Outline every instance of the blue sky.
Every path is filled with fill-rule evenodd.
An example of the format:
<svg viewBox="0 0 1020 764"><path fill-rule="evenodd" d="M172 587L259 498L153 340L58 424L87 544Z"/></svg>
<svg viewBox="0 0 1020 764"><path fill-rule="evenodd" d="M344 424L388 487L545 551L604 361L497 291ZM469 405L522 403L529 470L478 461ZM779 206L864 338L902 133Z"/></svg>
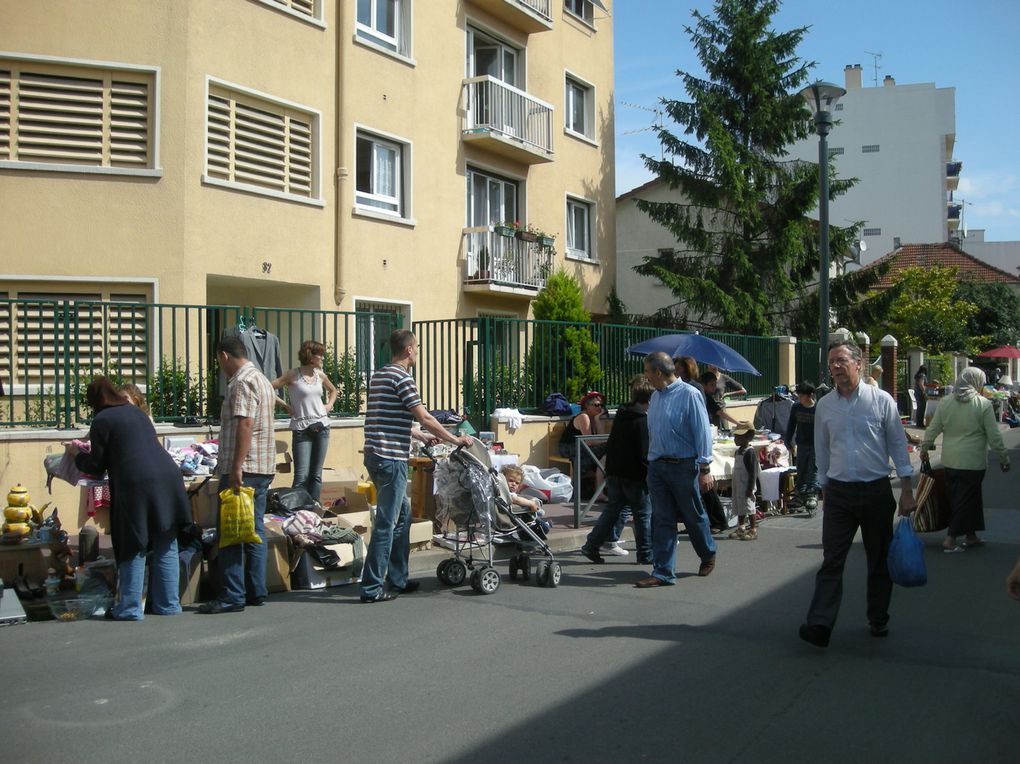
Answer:
<svg viewBox="0 0 1020 764"><path fill-rule="evenodd" d="M844 65L859 63L864 67L864 87L873 86L873 59L866 51L883 53L877 79L892 75L899 84L933 82L939 87L956 87L956 159L965 163L955 198L965 200L965 227L985 229L988 241L1020 241L1020 57L1020 2L1016 0L856 0L852 3L811 0L786 0L773 18L774 28L782 32L800 26L810 27L797 53L804 59L818 62L810 77L842 84ZM659 97L684 98L680 80L674 74L677 69L700 72L699 63L683 26L693 25L692 8L709 15L714 4L711 0L616 0L613 5L616 79L616 181L619 194L652 178L640 161L640 153L657 155L659 145L650 131L631 133L652 124L653 113L623 105L627 103L654 108Z"/></svg>

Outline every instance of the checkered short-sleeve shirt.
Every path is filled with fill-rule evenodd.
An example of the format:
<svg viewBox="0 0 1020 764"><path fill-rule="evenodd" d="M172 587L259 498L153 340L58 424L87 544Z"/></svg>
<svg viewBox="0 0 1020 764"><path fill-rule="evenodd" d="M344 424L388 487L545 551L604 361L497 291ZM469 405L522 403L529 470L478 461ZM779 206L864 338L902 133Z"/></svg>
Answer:
<svg viewBox="0 0 1020 764"><path fill-rule="evenodd" d="M247 362L228 382L222 413L222 424L219 441L219 458L217 469L218 474L229 474L236 448L238 423L239 418L253 418L252 438L247 456L242 465L242 472L263 475L273 475L275 470L274 402L276 395L271 383L251 362Z"/></svg>

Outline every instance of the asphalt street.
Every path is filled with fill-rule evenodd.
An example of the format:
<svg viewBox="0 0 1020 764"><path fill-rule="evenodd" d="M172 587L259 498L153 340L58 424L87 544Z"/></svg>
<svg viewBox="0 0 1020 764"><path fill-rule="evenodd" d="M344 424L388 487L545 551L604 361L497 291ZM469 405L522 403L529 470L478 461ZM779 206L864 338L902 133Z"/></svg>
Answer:
<svg viewBox="0 0 1020 764"><path fill-rule="evenodd" d="M140 623L36 623L0 629L3 687L0 693L0 757L7 764L74 759L85 762L255 761L574 762L666 761L693 762L1015 762L1020 741L1020 604L1005 597L1003 580L1020 552L1020 519L1017 472L1004 475L994 469L987 478L987 546L960 554L941 554L939 534L926 536L929 585L894 591L889 638L870 637L864 612L864 553L857 543L847 566L843 606L830 648L818 651L797 639L820 558L820 518L789 517L765 521L757 542L721 540L716 571L707 579L695 576L697 561L686 541L680 547L680 578L674 587L639 591L631 585L647 572L623 557L597 567L575 554L563 554L564 583L553 591L508 581L492 596L443 588L430 576L420 593L380 605L362 605L354 587L273 596L265 607L219 616L150 617ZM1017 438L1011 438L1014 464L1020 468Z"/></svg>

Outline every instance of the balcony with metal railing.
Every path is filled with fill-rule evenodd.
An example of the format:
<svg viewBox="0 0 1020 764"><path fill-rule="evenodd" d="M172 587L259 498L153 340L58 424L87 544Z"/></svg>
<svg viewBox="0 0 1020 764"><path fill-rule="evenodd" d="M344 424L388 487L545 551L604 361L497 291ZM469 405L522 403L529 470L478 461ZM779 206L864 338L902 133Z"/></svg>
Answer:
<svg viewBox="0 0 1020 764"><path fill-rule="evenodd" d="M464 230L464 264L463 283L465 291L472 292L498 293L532 298L544 286L552 268L554 250L552 246L544 245L537 240L531 241L498 233L489 226L468 228Z"/></svg>
<svg viewBox="0 0 1020 764"><path fill-rule="evenodd" d="M957 202L951 201L947 203L947 217L949 230L953 231L959 228L961 220L962 204Z"/></svg>
<svg viewBox="0 0 1020 764"><path fill-rule="evenodd" d="M463 84L463 104L465 115L463 138L510 159L528 164L550 162L553 158L553 106L491 76L486 75L467 79Z"/></svg>
<svg viewBox="0 0 1020 764"><path fill-rule="evenodd" d="M492 15L519 30L529 34L551 30L553 26L551 6L553 0L471 0L472 4L483 9Z"/></svg>
<svg viewBox="0 0 1020 764"><path fill-rule="evenodd" d="M946 167L947 189L951 191L958 189L960 174L962 169L963 163L962 161L952 161L947 163Z"/></svg>

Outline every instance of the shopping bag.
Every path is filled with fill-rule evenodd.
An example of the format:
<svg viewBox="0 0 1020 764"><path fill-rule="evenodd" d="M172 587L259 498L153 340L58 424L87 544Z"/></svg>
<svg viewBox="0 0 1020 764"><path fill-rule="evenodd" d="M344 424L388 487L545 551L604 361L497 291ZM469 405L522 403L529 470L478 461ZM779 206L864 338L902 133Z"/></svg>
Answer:
<svg viewBox="0 0 1020 764"><path fill-rule="evenodd" d="M911 517L914 530L919 533L939 531L948 527L950 519L950 511L945 482L945 469L933 469L930 474L926 473L922 474L919 480L916 500L917 508Z"/></svg>
<svg viewBox="0 0 1020 764"><path fill-rule="evenodd" d="M924 557L924 545L913 529L912 523L909 518L902 518L897 522L893 537L888 554L888 569L893 582L904 587L924 586L927 578Z"/></svg>
<svg viewBox="0 0 1020 764"><path fill-rule="evenodd" d="M245 543L263 544L255 529L254 488L242 486L237 494L230 488L220 491L219 548Z"/></svg>

